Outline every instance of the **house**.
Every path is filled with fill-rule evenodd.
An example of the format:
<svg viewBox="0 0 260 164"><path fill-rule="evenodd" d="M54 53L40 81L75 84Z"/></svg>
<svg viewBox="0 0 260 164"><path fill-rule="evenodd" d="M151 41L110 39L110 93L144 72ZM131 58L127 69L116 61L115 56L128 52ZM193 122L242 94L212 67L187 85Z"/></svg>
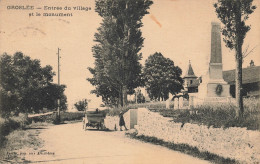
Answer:
<svg viewBox="0 0 260 164"><path fill-rule="evenodd" d="M260 95L260 66L256 66L252 63L254 62L252 60L250 66L242 69L242 89L243 87L242 94L244 96L250 96L259 97ZM235 97L235 70L230 70L226 71L223 71L223 76L224 80L230 84L230 95L231 93L232 97Z"/></svg>

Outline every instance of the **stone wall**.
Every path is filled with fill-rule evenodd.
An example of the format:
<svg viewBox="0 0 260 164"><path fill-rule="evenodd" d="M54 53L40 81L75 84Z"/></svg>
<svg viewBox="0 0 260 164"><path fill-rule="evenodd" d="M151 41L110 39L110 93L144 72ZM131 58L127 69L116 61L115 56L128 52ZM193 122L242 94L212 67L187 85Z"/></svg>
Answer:
<svg viewBox="0 0 260 164"><path fill-rule="evenodd" d="M166 118L162 116L158 113L151 112L147 109L143 108L138 108L138 114L137 125L134 127L138 130L138 135L143 135L147 136L154 137L161 139L167 142L173 142L176 144L185 144L196 147L202 151L207 151L218 155L227 158L235 159L241 161L248 163L260 163L260 132L256 131L246 130L246 128L229 128L225 129L221 128L208 128L207 126L187 123L182 127L182 123L174 123L170 118ZM113 130L116 122L118 127L119 117L107 117L105 121L106 126L110 129ZM127 127L130 125L129 120L130 115L128 111L125 115L124 115Z"/></svg>

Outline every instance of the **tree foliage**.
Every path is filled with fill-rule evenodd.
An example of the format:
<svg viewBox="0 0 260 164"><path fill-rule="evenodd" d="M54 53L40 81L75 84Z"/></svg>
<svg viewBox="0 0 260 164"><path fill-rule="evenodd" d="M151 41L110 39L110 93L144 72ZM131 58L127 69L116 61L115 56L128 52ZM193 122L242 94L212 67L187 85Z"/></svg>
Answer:
<svg viewBox="0 0 260 164"><path fill-rule="evenodd" d="M178 66L174 66L174 62L168 58L166 58L160 53L155 52L157 53L154 54L149 56L145 63L144 72L145 85L146 85L149 96L152 100L165 100L169 98L169 93L174 94L178 93L183 87L182 88L183 82L183 81L181 77L182 71Z"/></svg>
<svg viewBox="0 0 260 164"><path fill-rule="evenodd" d="M241 92L242 88L242 61L243 59L242 48L246 34L250 29L250 26L245 23L248 19L250 14L252 14L256 8L257 7L252 4L254 0L218 0L218 2L214 4L214 6L216 10L217 15L220 20L224 25L222 29L222 34L224 37L224 42L226 43L226 47L230 48L231 50L235 48L236 55L235 53L236 65L236 95L237 105L242 115L244 111L243 106L243 101Z"/></svg>
<svg viewBox="0 0 260 164"><path fill-rule="evenodd" d="M96 88L91 92L103 97L102 98L106 104L117 104L122 106L126 105L127 99L127 93L133 93L135 88L140 85L141 79L141 65L139 61L142 57L140 51L143 45L143 40L142 33L140 29L143 25L142 20L143 16L149 12L147 11L152 3L150 0L100 0L96 2L96 11L103 19L101 26L96 30L98 31L95 35L96 46L95 44L92 49L95 60L95 68L89 68L89 71L93 74L93 78L86 79Z"/></svg>
<svg viewBox="0 0 260 164"><path fill-rule="evenodd" d="M245 37L247 32L250 30L250 26L245 24L246 20L248 20L250 14L252 14L256 8L256 6L252 5L253 0L218 0L218 3L215 3L214 6L216 9L217 16L224 25L222 29L222 33L224 37L224 43L225 41L227 47L231 49L235 48L237 50L238 46L242 46Z"/></svg>
<svg viewBox="0 0 260 164"><path fill-rule="evenodd" d="M79 111L85 111L87 109L88 103L87 99L82 99L84 100L81 100L77 102L74 104L75 108Z"/></svg>
<svg viewBox="0 0 260 164"><path fill-rule="evenodd" d="M39 60L33 60L29 57L20 52L16 52L13 56L6 54L1 55L0 62L1 71L0 74L1 75L0 79L0 113L3 115L9 115L12 111L16 114L22 112L27 113L34 112L38 112L44 108L53 109L57 107L57 98L62 98L62 108L65 109L66 107L66 97L64 93L65 86L59 86L55 84L51 83L55 74L52 70L52 67L48 65L42 68Z"/></svg>
<svg viewBox="0 0 260 164"><path fill-rule="evenodd" d="M95 89L90 92L94 94L95 94L99 97L100 96L102 97L102 101L107 105L114 105L118 103L118 98L119 94L117 90L113 87L105 80L103 79L102 81L102 76L99 76L98 73L95 72L95 70L100 69L102 69L98 67L100 66L98 65L96 65L95 68L96 69L88 68L91 73L92 73L94 77L93 78L89 78L87 79L94 87L95 85ZM101 70L99 72L100 74Z"/></svg>

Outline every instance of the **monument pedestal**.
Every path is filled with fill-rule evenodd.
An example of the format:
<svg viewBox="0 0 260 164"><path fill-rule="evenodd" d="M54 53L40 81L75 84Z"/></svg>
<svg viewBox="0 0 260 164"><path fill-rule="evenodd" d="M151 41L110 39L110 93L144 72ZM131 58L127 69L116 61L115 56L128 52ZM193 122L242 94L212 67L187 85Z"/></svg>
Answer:
<svg viewBox="0 0 260 164"><path fill-rule="evenodd" d="M207 81L200 84L198 89L199 91L198 93L198 97L229 97L230 95L230 85L228 84L223 80L217 80L213 81Z"/></svg>
<svg viewBox="0 0 260 164"><path fill-rule="evenodd" d="M207 104L214 103L228 103L231 101L230 90L230 85L225 82L223 79L223 81L219 80L220 81L210 81L203 83L201 83L198 89L199 91L195 99L196 99L194 103L197 105Z"/></svg>

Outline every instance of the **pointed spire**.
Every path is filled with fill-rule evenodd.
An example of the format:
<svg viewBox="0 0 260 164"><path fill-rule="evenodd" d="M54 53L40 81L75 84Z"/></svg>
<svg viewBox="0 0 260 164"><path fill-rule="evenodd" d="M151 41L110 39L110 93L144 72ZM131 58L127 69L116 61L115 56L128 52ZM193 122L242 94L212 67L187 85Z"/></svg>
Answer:
<svg viewBox="0 0 260 164"><path fill-rule="evenodd" d="M191 65L191 63L189 59L189 64L188 69L185 76L183 77L186 78L190 77L197 78L197 76L195 76L193 69Z"/></svg>

